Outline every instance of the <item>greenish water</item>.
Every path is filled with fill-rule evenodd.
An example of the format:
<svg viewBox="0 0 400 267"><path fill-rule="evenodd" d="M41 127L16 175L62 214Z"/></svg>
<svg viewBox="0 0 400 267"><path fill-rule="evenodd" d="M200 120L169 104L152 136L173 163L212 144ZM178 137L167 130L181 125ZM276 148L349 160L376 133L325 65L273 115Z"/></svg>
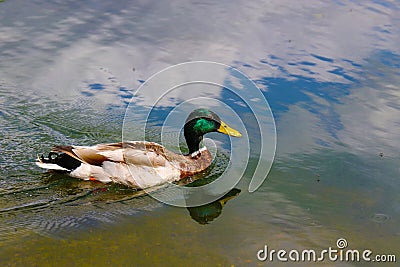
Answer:
<svg viewBox="0 0 400 267"><path fill-rule="evenodd" d="M287 266L282 262L259 262L256 253L266 245L274 249L314 249L319 251L336 245L337 238L346 238L350 249L370 249L375 254L395 254L400 257L399 155L400 95L399 7L392 1L347 1L300 3L278 1L226 4L174 3L146 3L137 1L87 2L16 1L0 2L0 264L4 266ZM250 158L249 170L230 196L203 207L188 209L168 206L126 187L75 180L65 175L47 173L35 166L34 162L38 154L48 151L55 144L90 144L120 141L125 109L137 87L146 79L163 68L188 60L210 60L232 65L245 73L261 88L275 116L278 140L275 160L268 178L255 193L246 191L256 162L255 154ZM216 176L228 163L229 149L224 148L226 140L212 135L224 149L219 152L214 168L196 183L201 183ZM173 106L166 104L156 112L149 135L156 140L159 125ZM222 92L212 97L227 101L236 112L246 114L246 109ZM317 264L327 266L365 266L365 262L324 262ZM142 108L138 103L136 125L143 125ZM370 266L396 266L396 263L369 263ZM251 142L258 138L258 133L249 131ZM167 135L173 140L179 133L169 131ZM306 262L297 262L294 266L311 266ZM253 129L252 119L248 118L249 129ZM130 134L139 136L133 127Z"/></svg>

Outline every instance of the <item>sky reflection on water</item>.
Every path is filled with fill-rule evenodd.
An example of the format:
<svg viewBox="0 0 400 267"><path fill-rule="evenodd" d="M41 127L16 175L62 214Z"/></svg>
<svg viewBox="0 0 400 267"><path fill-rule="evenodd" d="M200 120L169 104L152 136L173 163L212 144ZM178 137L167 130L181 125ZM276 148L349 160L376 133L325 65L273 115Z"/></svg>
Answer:
<svg viewBox="0 0 400 267"><path fill-rule="evenodd" d="M242 192L224 210L223 214L206 226L192 225L187 211L162 206L150 200L128 203L135 208L121 207L121 211L143 214L132 218L154 243L167 242L150 233L153 226L168 236L176 220L181 224L175 237L184 243L194 236L194 246L179 246L183 256L190 249L205 253L211 250L218 252L208 261L242 265L255 265L255 252L266 242L287 247L326 246L341 235L351 239L352 244L389 252L399 244L399 157L400 94L398 88L400 81L400 9L397 1L237 1L233 3L182 3L178 1L149 2L145 1L85 1L13 1L0 2L0 124L4 127L0 131L0 208L61 199L93 189L93 185L46 176L31 164L37 153L47 149L55 143L86 143L119 141L124 111L134 92L147 78L164 68L179 63L194 60L216 61L235 67L248 76L259 86L270 105L276 120L278 139L276 159L270 175L259 191L249 195L245 189L251 177L245 177L241 185ZM10 234L13 223L26 228L29 239L22 248L28 251L40 243L45 250L52 250L30 231L46 233L39 225L69 217L77 222L88 214L100 214L107 206L100 200L119 196L115 192L79 200L85 204L80 210L60 205L54 214L45 209L44 213L26 213L21 218L5 212L2 231L8 234L7 240L19 243L22 234ZM115 237L123 239L122 243L133 247L147 238L141 237L125 239L116 232L107 237L100 231L93 234L103 241ZM126 221L118 226L119 231L133 233L138 230ZM19 190L42 187L32 197L22 196ZM11 261L9 254L19 253L8 248L0 257ZM237 111L245 110L233 97L230 103ZM165 257L174 251L165 246L159 253ZM25 261L19 264L35 262L34 255L28 253ZM223 100L228 96L221 90L213 95ZM145 244L143 250L132 251L136 256L152 246ZM37 224L32 229L25 222L32 219ZM88 229L96 223L80 222ZM120 263L128 256L120 251ZM101 208L86 204L98 201ZM171 109L171 101L161 112ZM239 248L234 240L244 240ZM107 230L117 227L106 223ZM147 262L156 262L155 258L148 257ZM202 247L207 240L208 248Z"/></svg>

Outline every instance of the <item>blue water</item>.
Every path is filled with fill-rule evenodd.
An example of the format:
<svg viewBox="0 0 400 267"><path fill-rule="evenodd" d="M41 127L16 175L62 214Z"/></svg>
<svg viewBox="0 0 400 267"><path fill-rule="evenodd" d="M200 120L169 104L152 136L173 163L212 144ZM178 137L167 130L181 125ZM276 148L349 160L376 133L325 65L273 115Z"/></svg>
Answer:
<svg viewBox="0 0 400 267"><path fill-rule="evenodd" d="M350 248L370 249L375 253L400 255L399 161L400 103L400 17L397 1L235 1L218 3L166 1L157 2L135 1L31 1L7 0L0 3L0 259L7 266L72 266L76 265L157 266L231 266L284 265L278 262L258 262L256 252L267 244L274 249L322 249L335 245L337 238L346 238ZM237 68L254 82L268 101L276 122L277 142L275 160L267 179L255 193L247 191L256 160L259 133L247 106L222 88L196 87L198 94L227 102L237 113L246 115L245 123L252 145L249 169L224 206L220 201L196 210L166 206L147 196L138 196L134 190L120 186L78 181L63 175L45 173L33 164L37 154L47 151L55 144L90 144L120 141L125 111L136 91L149 77L167 67L183 62L196 60L216 61ZM149 137L154 137L164 119L180 100L191 95L183 86L180 93L164 99L149 121L151 127ZM220 161L208 175L213 178L227 162L229 149L224 138L213 135L223 149L219 156ZM138 94L133 127L142 125L146 102ZM232 77L221 77L222 86L248 86ZM365 266L363 262L326 262L320 263L329 266ZM159 94L165 89L161 86L144 94ZM167 134L172 140L180 133L171 130ZM235 123L234 117L224 113L228 122ZM132 137L140 135L132 129ZM311 266L303 262L295 266Z"/></svg>

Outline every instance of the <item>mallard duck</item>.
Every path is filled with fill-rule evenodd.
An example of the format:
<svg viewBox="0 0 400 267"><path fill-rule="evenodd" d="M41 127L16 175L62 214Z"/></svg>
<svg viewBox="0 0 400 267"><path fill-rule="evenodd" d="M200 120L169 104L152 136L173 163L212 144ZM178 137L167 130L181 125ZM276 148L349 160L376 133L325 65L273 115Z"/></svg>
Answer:
<svg viewBox="0 0 400 267"><path fill-rule="evenodd" d="M224 123L217 114L207 109L196 109L190 113L185 122L184 129L184 135L189 151L187 155L178 154L168 150L163 146L154 142L144 141L132 141L104 144L99 144L92 146L54 146L46 159L42 154L35 163L40 167L45 169L68 173L70 176L86 180L99 181L104 183L113 182L140 189L151 187L168 182L174 182L203 171L210 166L212 159L211 152L205 147L200 147L204 135L211 132L218 132L240 138L241 134Z"/></svg>

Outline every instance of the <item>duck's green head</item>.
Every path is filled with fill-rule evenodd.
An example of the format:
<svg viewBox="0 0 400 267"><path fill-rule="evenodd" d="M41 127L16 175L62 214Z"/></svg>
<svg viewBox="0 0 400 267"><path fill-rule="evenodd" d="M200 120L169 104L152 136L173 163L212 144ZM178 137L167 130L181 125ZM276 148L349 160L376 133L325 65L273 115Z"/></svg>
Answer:
<svg viewBox="0 0 400 267"><path fill-rule="evenodd" d="M218 132L226 134L231 136L238 137L242 136L238 131L233 129L223 122L217 114L207 109L196 109L190 113L186 121L184 128L184 133L187 144L188 144L189 152L190 154L199 150L199 145L202 139L204 134L212 132Z"/></svg>

